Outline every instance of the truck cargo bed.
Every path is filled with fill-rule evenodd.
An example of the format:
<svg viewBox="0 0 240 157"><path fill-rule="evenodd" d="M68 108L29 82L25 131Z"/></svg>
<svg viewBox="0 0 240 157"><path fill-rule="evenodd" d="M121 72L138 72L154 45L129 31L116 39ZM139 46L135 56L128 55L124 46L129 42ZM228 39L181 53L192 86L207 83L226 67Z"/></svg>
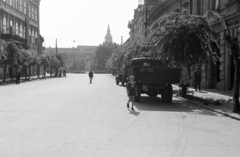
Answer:
<svg viewBox="0 0 240 157"><path fill-rule="evenodd" d="M173 68L155 67L149 67L151 66L146 67L140 66L142 67L132 67L129 72L129 75L134 75L137 82L150 83L155 83L160 84L158 83L168 84L179 83L180 81L180 75L181 69L179 68Z"/></svg>

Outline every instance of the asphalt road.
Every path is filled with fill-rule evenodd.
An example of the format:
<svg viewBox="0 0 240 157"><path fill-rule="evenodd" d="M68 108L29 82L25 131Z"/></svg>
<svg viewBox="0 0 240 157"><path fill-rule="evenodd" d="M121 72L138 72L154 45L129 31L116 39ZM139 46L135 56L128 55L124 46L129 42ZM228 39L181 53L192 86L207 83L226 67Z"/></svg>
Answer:
<svg viewBox="0 0 240 157"><path fill-rule="evenodd" d="M187 103L175 97L174 96L173 103L168 104L161 102L161 98L150 98L143 95L142 101L135 106L140 110L140 114L136 114L129 111L126 106L127 99L125 87L115 85L114 75L95 74L93 84L89 84L89 80L87 74L70 74L65 78L54 78L21 83L20 85L11 84L11 85L0 86L0 157L117 157L206 157L235 157L239 156L240 137L240 122L209 111Z"/></svg>

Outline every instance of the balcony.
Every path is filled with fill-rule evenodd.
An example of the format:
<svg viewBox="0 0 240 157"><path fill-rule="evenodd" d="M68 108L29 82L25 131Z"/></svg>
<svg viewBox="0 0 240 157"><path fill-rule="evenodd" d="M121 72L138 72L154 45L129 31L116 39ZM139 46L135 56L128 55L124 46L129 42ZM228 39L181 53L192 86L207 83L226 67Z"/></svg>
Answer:
<svg viewBox="0 0 240 157"><path fill-rule="evenodd" d="M1 39L8 41L13 40L18 42L22 44L23 47L27 46L26 45L26 39L23 38L19 36L10 34L2 34L1 37Z"/></svg>

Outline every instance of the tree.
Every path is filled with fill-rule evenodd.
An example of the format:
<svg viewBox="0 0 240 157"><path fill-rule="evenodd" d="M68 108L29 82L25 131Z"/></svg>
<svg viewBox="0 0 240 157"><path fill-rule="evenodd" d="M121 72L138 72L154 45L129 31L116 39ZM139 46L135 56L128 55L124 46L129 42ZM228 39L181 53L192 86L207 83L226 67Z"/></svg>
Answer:
<svg viewBox="0 0 240 157"><path fill-rule="evenodd" d="M22 45L17 42L11 41L9 42L5 42L7 43L3 45L3 49L5 49L2 51L6 52L6 57L4 61L3 60L4 68L4 72L3 81L6 81L6 71L7 65L8 65L18 68L21 64L21 62L24 58L23 51L24 53L25 49L23 49Z"/></svg>
<svg viewBox="0 0 240 157"><path fill-rule="evenodd" d="M95 60L95 68L98 70L105 70L106 68L106 64L112 53L114 48L114 44L109 44L111 43L107 44L99 45L96 50L95 55L94 62Z"/></svg>
<svg viewBox="0 0 240 157"><path fill-rule="evenodd" d="M234 78L233 95L233 112L238 113L240 112L239 95L239 89L240 73L240 60L239 51L238 38L236 38L232 39L231 36L227 36L224 38L227 44L230 54L231 55L233 55L233 59L235 68L234 74Z"/></svg>
<svg viewBox="0 0 240 157"><path fill-rule="evenodd" d="M162 16L159 20L154 23L150 29L150 32L147 38L148 43L144 45L149 51L150 55L151 54L165 63L168 64L172 61L177 65L187 64L188 65L194 65L201 64L207 62L210 58L214 63L219 57L216 52L212 51L212 44L215 43L219 49L221 49L219 43L219 35L211 27L211 23L213 16L219 17L220 20L225 28L227 28L223 20L219 14L215 12L209 11L205 14L201 16L195 15L191 15L185 10L180 13L173 12Z"/></svg>
<svg viewBox="0 0 240 157"><path fill-rule="evenodd" d="M74 60L72 67L72 70L75 70L73 71L77 70L77 63L75 57Z"/></svg>
<svg viewBox="0 0 240 157"><path fill-rule="evenodd" d="M85 68L85 61L83 60L81 60L79 64L79 70L84 70Z"/></svg>
<svg viewBox="0 0 240 157"><path fill-rule="evenodd" d="M0 61L6 60L7 58L7 52L5 48L6 46L6 42L0 39Z"/></svg>

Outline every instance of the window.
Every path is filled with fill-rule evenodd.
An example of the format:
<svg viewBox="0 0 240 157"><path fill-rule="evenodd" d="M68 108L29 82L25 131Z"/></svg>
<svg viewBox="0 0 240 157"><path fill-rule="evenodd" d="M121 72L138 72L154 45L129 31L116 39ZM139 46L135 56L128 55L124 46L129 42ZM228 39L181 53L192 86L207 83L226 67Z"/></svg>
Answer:
<svg viewBox="0 0 240 157"><path fill-rule="evenodd" d="M16 30L16 33L14 34L19 35L18 28L18 24L17 21L15 26Z"/></svg>
<svg viewBox="0 0 240 157"><path fill-rule="evenodd" d="M6 34L7 32L7 26L6 19L7 18L3 17L3 34Z"/></svg>
<svg viewBox="0 0 240 157"><path fill-rule="evenodd" d="M9 1L10 6L14 5L12 4L12 0L9 0Z"/></svg>
<svg viewBox="0 0 240 157"><path fill-rule="evenodd" d="M29 4L29 18L31 18L31 6Z"/></svg>
<svg viewBox="0 0 240 157"><path fill-rule="evenodd" d="M189 10L190 14L193 14L193 0L190 0L190 6Z"/></svg>
<svg viewBox="0 0 240 157"><path fill-rule="evenodd" d="M26 31L25 32L25 27L23 27L23 32L22 30L23 34L23 38L26 39L25 35Z"/></svg>
<svg viewBox="0 0 240 157"><path fill-rule="evenodd" d="M212 0L212 10L215 10L219 8L219 0Z"/></svg>
<svg viewBox="0 0 240 157"><path fill-rule="evenodd" d="M26 16L26 1L24 0L23 5L24 3L24 13Z"/></svg>
<svg viewBox="0 0 240 157"><path fill-rule="evenodd" d="M197 0L197 15L202 15L202 0Z"/></svg>
<svg viewBox="0 0 240 157"><path fill-rule="evenodd" d="M34 38L35 34L33 29L32 31L32 42L34 45L35 41L35 36Z"/></svg>
<svg viewBox="0 0 240 157"><path fill-rule="evenodd" d="M32 7L32 19L34 19L35 18L34 13L34 7Z"/></svg>
<svg viewBox="0 0 240 157"><path fill-rule="evenodd" d="M19 8L20 12L23 12L22 0L19 0Z"/></svg>
<svg viewBox="0 0 240 157"><path fill-rule="evenodd" d="M12 34L12 30L13 24L11 19L10 21L9 25L10 23L9 27L10 29L9 28L9 33Z"/></svg>
<svg viewBox="0 0 240 157"><path fill-rule="evenodd" d="M29 29L29 42L32 43L32 39L31 41L32 38L31 37L31 29Z"/></svg>
<svg viewBox="0 0 240 157"><path fill-rule="evenodd" d="M22 30L22 24L20 24L19 35L21 37L23 37Z"/></svg>
<svg viewBox="0 0 240 157"><path fill-rule="evenodd" d="M18 0L15 0L15 8L18 9Z"/></svg>
<svg viewBox="0 0 240 157"><path fill-rule="evenodd" d="M37 7L35 10L35 20L38 21L37 15L38 15L37 11Z"/></svg>
<svg viewBox="0 0 240 157"><path fill-rule="evenodd" d="M37 41L38 37L37 30L35 33L35 43L37 46L38 42L37 44L38 39Z"/></svg>

